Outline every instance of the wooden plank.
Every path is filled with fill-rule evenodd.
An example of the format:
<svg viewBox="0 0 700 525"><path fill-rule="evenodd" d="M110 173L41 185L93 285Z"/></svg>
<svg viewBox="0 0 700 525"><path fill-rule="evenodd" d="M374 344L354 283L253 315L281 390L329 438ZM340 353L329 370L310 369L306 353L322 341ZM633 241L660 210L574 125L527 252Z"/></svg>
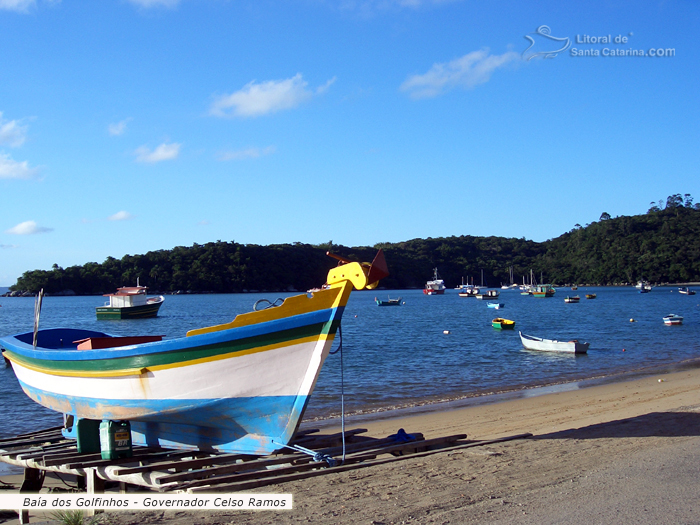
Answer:
<svg viewBox="0 0 700 525"><path fill-rule="evenodd" d="M79 469L114 465L119 464L126 464L140 461L146 458L155 451L152 449L143 449L141 450L134 450L131 457L108 460L101 459L101 455L98 455L98 459L93 459L85 460L79 457L75 458L80 461L74 462L69 462L63 465L65 468L72 469Z"/></svg>
<svg viewBox="0 0 700 525"><path fill-rule="evenodd" d="M396 461L424 457L429 455L471 447L497 443L519 439L529 438L533 434L528 433L483 441L476 441L464 444L401 456L395 456L342 465L323 469L280 475L263 479L203 486L187 488L187 492L196 493L209 491L222 492L231 492L247 490L264 486L298 480L316 476L374 466Z"/></svg>
<svg viewBox="0 0 700 525"><path fill-rule="evenodd" d="M379 440L379 444L362 442L346 448L346 454L345 463L371 459L381 454L388 454L411 451L419 447L423 448L456 441L465 438L467 434L458 435L428 440L418 440L406 443L396 443L396 439L390 438ZM282 464L290 461L267 460L266 461L237 464L226 467L208 469L195 472L187 472L161 477L156 481L160 484L164 484L205 478L201 482L207 484L220 483L226 480L242 479L245 475L235 475L243 471L250 471L255 467L262 467L271 466L277 463ZM286 471L295 472L297 467L303 470L309 467L305 464L328 465L325 461L318 462L312 461L312 457L308 455L299 455L293 466L270 470L251 472L246 472L245 477L264 477ZM342 447L329 450L333 452L342 452ZM231 474L232 476L223 477L224 474ZM193 482L186 486L196 486ZM347 454L349 449L351 453Z"/></svg>
<svg viewBox="0 0 700 525"><path fill-rule="evenodd" d="M333 434L327 435L314 435L305 437L301 439L296 439L291 442L290 445L299 445L308 448L319 448L325 446L331 446L325 443L342 442L343 432ZM351 439L355 436L361 434L366 433L368 429L353 429L345 431L346 440Z"/></svg>
<svg viewBox="0 0 700 525"><path fill-rule="evenodd" d="M249 458L252 456L237 454L220 454L222 455L209 456L205 458L178 461L160 462L152 463L142 466L119 469L115 471L115 475L125 475L144 472L148 472L156 470L185 469L194 469L204 467L215 464L224 464L241 459Z"/></svg>
<svg viewBox="0 0 700 525"><path fill-rule="evenodd" d="M313 472L320 471L325 473L329 468L327 462L324 461L320 462L310 462L305 464L297 465L271 470L266 470L254 472L246 472L210 479L197 480L166 488L169 490L186 490L193 489L197 487L205 487L208 489L218 490L219 484L241 483L250 481L259 482L267 478L275 478L287 475L295 475L301 473L308 475L309 472ZM356 460L349 460L347 464L354 463Z"/></svg>
<svg viewBox="0 0 700 525"><path fill-rule="evenodd" d="M0 438L0 446L7 442L17 441L26 438L30 438L39 436L47 434L54 434L56 433L61 434L62 426L58 426L28 433L20 434L16 436L5 438Z"/></svg>
<svg viewBox="0 0 700 525"><path fill-rule="evenodd" d="M230 465L218 467L214 467L186 472L178 473L162 477L157 480L158 484L172 483L170 482L209 478L219 475L253 470L257 472L266 471L267 467L288 463L306 463L312 460L311 456L297 454L266 458Z"/></svg>

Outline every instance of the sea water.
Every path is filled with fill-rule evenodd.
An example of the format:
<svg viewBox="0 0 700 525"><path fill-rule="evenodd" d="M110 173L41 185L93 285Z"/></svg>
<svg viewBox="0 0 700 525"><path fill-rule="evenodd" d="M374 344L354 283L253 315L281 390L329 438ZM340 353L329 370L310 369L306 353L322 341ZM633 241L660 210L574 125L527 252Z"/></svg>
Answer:
<svg viewBox="0 0 700 525"><path fill-rule="evenodd" d="M386 290L352 292L342 320L342 350L327 357L305 416L308 421L340 414L342 392L346 414L379 412L395 408L422 406L443 401L484 399L483 394L510 392L532 392L531 387L566 388L583 380L611 377L630 372L644 373L693 365L691 360L700 359L700 296L680 295L676 288L658 287L643 295L631 287L580 288L574 292L561 287L554 297L541 299L522 295L516 290L503 290L498 301L506 306L498 310L486 307L489 301L459 297L455 290L447 290L444 295L426 296L419 290L390 291L391 298L402 297L402 306L378 307L374 298L387 299ZM157 318L138 320L96 320L95 308L105 302L103 297L44 297L40 321L40 328L70 327L97 330L116 335L163 335L168 338L181 337L190 329L230 322L237 314L251 311L255 301L265 298L271 301L291 294L168 295ZM33 402L22 392L11 368L0 365L0 412L2 437L62 424L62 416ZM0 335L9 335L33 330L34 298L0 298ZM549 339L590 341L589 354L577 355L530 352L523 349L517 331ZM515 320L515 330L497 331L490 324L494 316ZM664 326L662 317L672 312L685 317L682 326ZM580 304L564 303L565 295L580 295ZM597 299L585 300L585 293L597 293ZM337 336L332 351L338 350L341 338Z"/></svg>

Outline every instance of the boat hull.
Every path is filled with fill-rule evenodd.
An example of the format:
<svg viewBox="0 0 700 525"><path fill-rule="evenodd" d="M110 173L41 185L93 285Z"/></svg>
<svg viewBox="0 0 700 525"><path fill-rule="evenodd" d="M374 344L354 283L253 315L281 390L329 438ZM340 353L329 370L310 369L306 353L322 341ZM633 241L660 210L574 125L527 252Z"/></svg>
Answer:
<svg viewBox="0 0 700 525"><path fill-rule="evenodd" d="M116 348L77 351L73 341L107 335L100 332L64 329L40 330L38 348L32 348L30 333L4 338L0 341L23 389L32 399L46 407L79 418L93 419L130 420L134 444L250 454L268 454L287 444L298 427L324 361L330 349L352 286L347 282L315 294L288 298L281 306L238 316L232 323L188 332L187 337Z"/></svg>
<svg viewBox="0 0 700 525"><path fill-rule="evenodd" d="M127 307L117 307L105 306L97 307L96 310L97 319L128 319L151 318L156 317L163 302L162 298L158 301L148 302L147 304Z"/></svg>
<svg viewBox="0 0 700 525"><path fill-rule="evenodd" d="M492 320L492 327L499 330L510 330L514 329L515 322L514 321L501 318L497 318Z"/></svg>
<svg viewBox="0 0 700 525"><path fill-rule="evenodd" d="M528 350L550 352L558 352L578 354L586 354L589 347L589 342L582 343L578 341L564 341L550 340L527 335L520 332L520 336L523 347Z"/></svg>

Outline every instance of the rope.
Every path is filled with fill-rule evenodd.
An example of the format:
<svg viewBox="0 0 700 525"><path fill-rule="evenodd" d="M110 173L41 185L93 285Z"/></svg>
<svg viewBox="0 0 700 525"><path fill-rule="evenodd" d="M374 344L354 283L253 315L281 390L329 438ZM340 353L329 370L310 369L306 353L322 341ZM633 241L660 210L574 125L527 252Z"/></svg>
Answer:
<svg viewBox="0 0 700 525"><path fill-rule="evenodd" d="M267 309L272 307L276 307L280 305L284 302L284 298L278 298L273 302L272 302L267 299L263 298L264 299L260 299L254 303L253 309L254 311L258 311L259 310L258 305L262 303L268 303L267 305L260 309L261 310Z"/></svg>
<svg viewBox="0 0 700 525"><path fill-rule="evenodd" d="M346 455L345 425L344 395L344 372L343 353L342 329L340 323L338 327L339 339L339 347L333 352L329 352L329 354L333 355L340 352L341 387L341 418L342 452L342 456L341 465L345 463Z"/></svg>

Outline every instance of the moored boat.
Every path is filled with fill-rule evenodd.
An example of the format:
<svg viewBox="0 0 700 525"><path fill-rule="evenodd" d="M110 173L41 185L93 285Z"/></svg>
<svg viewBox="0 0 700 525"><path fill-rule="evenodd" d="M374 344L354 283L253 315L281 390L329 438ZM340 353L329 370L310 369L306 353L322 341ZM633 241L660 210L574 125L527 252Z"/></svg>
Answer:
<svg viewBox="0 0 700 525"><path fill-rule="evenodd" d="M585 294L586 299L594 299L598 296L595 293L593 294Z"/></svg>
<svg viewBox="0 0 700 525"><path fill-rule="evenodd" d="M143 342L128 341L97 331L65 328L47 329L0 338L0 344L26 394L41 405L66 415L66 420L129 420L134 444L180 449L249 454L268 454L285 446L297 430L325 359L329 353L352 289L374 288L388 273L381 249L372 264L352 262L337 257L342 264L328 271L327 286L317 292L288 297L280 304L238 315L231 322L188 331L184 337ZM81 350L77 347L87 343L94 349Z"/></svg>
<svg viewBox="0 0 700 525"><path fill-rule="evenodd" d="M492 327L500 330L509 329L514 329L515 321L502 318L496 318L492 320Z"/></svg>
<svg viewBox="0 0 700 525"><path fill-rule="evenodd" d="M562 352L580 354L587 353L590 343L586 342L582 343L577 340L564 341L552 340L537 337L524 334L520 331L519 333L523 347L529 350L555 352Z"/></svg>
<svg viewBox="0 0 700 525"><path fill-rule="evenodd" d="M640 280L635 286L639 291L641 293L646 293L652 290L652 286L649 282L644 280Z"/></svg>
<svg viewBox="0 0 700 525"><path fill-rule="evenodd" d="M425 287L423 291L425 295L436 295L445 293L445 285L443 280L439 278L437 268L434 268L434 276L433 280L427 281Z"/></svg>
<svg viewBox="0 0 700 525"><path fill-rule="evenodd" d="M137 279L137 286L133 287L124 287L118 288L116 293L112 294L105 294L104 297L108 297L109 301L103 306L96 307L96 313L97 319L126 319L149 318L156 317L160 308L164 301L164 296L159 296L147 297L146 293L147 287L139 285Z"/></svg>
<svg viewBox="0 0 700 525"><path fill-rule="evenodd" d="M695 295L696 293L695 291L690 289L687 287L683 287L679 288L679 294L690 295Z"/></svg>
<svg viewBox="0 0 700 525"><path fill-rule="evenodd" d="M400 306L402 303L402 298L400 297L396 299L392 299L389 297L386 301L384 300L380 300L375 297L375 301L378 306Z"/></svg>
<svg viewBox="0 0 700 525"><path fill-rule="evenodd" d="M531 288L531 295L537 298L553 297L556 291L554 287L548 284L544 284L540 285L537 285Z"/></svg>
<svg viewBox="0 0 700 525"><path fill-rule="evenodd" d="M683 321L683 317L679 315L674 314L670 314L668 315L663 317L663 320L664 324L669 325L681 325Z"/></svg>
<svg viewBox="0 0 700 525"><path fill-rule="evenodd" d="M568 296L564 299L565 303L578 303L580 300L580 296L576 295L577 296Z"/></svg>
<svg viewBox="0 0 700 525"><path fill-rule="evenodd" d="M481 300L486 299L495 299L499 297L500 293L499 291L494 289L492 290L488 290L484 293L478 293L476 294L476 298Z"/></svg>
<svg viewBox="0 0 700 525"><path fill-rule="evenodd" d="M504 308L505 305L502 303L492 302L488 302L487 305L487 307L491 308L498 309Z"/></svg>

